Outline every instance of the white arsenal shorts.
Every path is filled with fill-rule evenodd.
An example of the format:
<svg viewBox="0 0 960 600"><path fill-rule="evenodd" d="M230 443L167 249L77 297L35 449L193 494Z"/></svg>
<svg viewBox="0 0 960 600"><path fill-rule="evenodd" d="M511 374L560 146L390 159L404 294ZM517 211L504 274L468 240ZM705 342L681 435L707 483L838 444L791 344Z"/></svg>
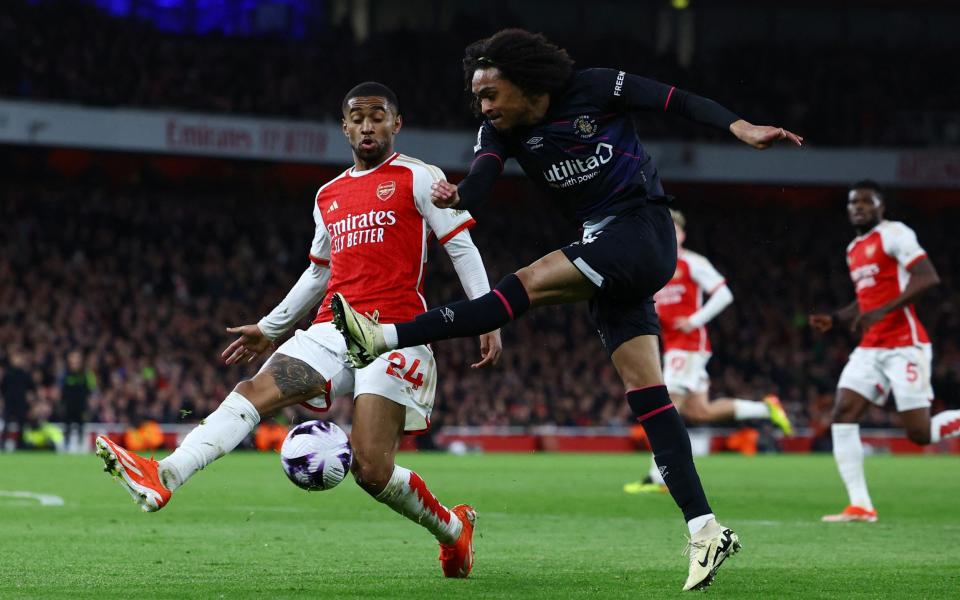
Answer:
<svg viewBox="0 0 960 600"><path fill-rule="evenodd" d="M929 408L933 397L931 378L932 350L930 343L917 346L908 346L892 348L856 348L851 354L838 382L838 387L852 390L877 405L883 405L892 391L899 412L920 408Z"/></svg>
<svg viewBox="0 0 960 600"><path fill-rule="evenodd" d="M701 392L706 393L709 389L709 378L706 367L711 356L710 352L675 350L668 350L664 355L663 373L665 385L669 393L681 395Z"/></svg>
<svg viewBox="0 0 960 600"><path fill-rule="evenodd" d="M436 364L431 350L425 345L388 351L362 369L355 369L346 362L346 346L342 336L330 322L314 324L306 330L299 330L277 349L276 353L299 359L321 374L327 382L326 394L308 400L303 406L322 413L330 408L333 398L345 395L355 398L362 394L375 394L389 399L406 407L405 431L410 434L428 430L435 395L436 381Z"/></svg>

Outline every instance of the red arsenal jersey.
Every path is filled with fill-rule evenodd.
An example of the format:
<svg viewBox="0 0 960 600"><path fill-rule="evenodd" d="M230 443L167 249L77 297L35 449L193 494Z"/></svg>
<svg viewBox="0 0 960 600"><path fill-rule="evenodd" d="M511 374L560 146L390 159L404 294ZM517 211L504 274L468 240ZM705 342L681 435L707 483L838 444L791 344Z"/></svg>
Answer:
<svg viewBox="0 0 960 600"><path fill-rule="evenodd" d="M341 292L355 309L365 314L379 309L381 323L405 322L427 309L422 287L429 235L434 234L442 244L475 223L467 211L436 208L430 198L432 183L446 178L440 169L404 155L396 153L376 167L362 172L352 167L319 189L314 208L315 232L309 259L320 265L329 265L331 276L325 298L314 322L327 322L333 319L327 298L335 292Z"/></svg>
<svg viewBox="0 0 960 600"><path fill-rule="evenodd" d="M847 248L847 262L854 285L861 314L879 308L892 301L902 293L910 279L909 268L928 255L919 245L914 231L901 222L883 221L867 233L854 239ZM917 317L913 305L908 305L889 313L865 332L860 343L861 347L889 348L929 343L929 339L925 330Z"/></svg>
<svg viewBox="0 0 960 600"><path fill-rule="evenodd" d="M681 317L690 317L702 307L704 293L710 295L725 284L725 280L706 258L696 253L681 248L678 254L677 267L672 279L654 296L656 310L661 322L664 352L671 350L702 351L709 352L711 349L704 325L687 333L675 328L674 322Z"/></svg>

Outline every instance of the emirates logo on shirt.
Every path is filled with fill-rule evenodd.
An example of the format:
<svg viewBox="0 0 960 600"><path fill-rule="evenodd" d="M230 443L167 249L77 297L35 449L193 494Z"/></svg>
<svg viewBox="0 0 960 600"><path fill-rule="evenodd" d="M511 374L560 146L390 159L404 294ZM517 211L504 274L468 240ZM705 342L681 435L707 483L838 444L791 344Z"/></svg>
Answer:
<svg viewBox="0 0 960 600"><path fill-rule="evenodd" d="M397 186L395 181L387 181L389 182L384 182L378 185L376 192L377 197L382 201L386 201L394 195Z"/></svg>

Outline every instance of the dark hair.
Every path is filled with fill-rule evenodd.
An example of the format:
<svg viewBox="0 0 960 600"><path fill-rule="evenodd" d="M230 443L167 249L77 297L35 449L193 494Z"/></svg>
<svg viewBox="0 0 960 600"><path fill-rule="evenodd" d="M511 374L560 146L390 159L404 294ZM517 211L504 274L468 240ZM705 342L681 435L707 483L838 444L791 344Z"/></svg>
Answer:
<svg viewBox="0 0 960 600"><path fill-rule="evenodd" d="M470 90L474 72L478 69L493 67L498 69L503 77L517 86L527 95L536 95L555 92L565 87L572 75L574 62L565 50L547 40L543 35L516 28L502 30L490 37L476 41L466 48L463 63L466 90Z"/></svg>
<svg viewBox="0 0 960 600"><path fill-rule="evenodd" d="M850 191L858 189L867 189L872 191L876 197L882 201L885 199L883 190L879 184L873 180L865 179L856 182L850 187Z"/></svg>
<svg viewBox="0 0 960 600"><path fill-rule="evenodd" d="M342 100L341 109L343 111L347 110L350 99L362 96L378 96L385 97L388 103L393 109L395 113L400 114L399 104L395 93L387 86L378 82L368 81L357 85L348 92Z"/></svg>

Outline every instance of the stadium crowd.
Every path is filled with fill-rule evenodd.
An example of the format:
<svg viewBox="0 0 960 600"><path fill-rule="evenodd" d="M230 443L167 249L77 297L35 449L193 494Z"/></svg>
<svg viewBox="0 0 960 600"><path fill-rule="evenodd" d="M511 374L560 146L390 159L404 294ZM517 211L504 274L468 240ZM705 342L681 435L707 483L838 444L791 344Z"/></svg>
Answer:
<svg viewBox="0 0 960 600"><path fill-rule="evenodd" d="M327 24L322 33L303 40L176 35L160 32L146 23L117 19L81 3L16 1L0 3L0 97L75 102L97 105L187 109L325 120L337 119L341 94L362 79L383 80L398 92L408 124L424 127L473 128L459 64L465 43L490 34L490 27L481 20L459 17L448 31L374 33L359 44L348 27ZM945 145L960 143L960 117L952 100L960 95L960 80L938 74L960 71L960 53L913 45L908 51L881 43L818 45L743 44L699 53L690 67L682 67L670 54L656 55L649 40L596 38L580 31L554 39L569 50L580 66L614 67L669 82L714 98L754 122L781 122L816 145ZM680 136L685 139L719 139L723 134L673 120L643 118L642 130L648 139ZM938 64L939 70L917 68L917 64Z"/></svg>
<svg viewBox="0 0 960 600"><path fill-rule="evenodd" d="M236 382L255 373L262 362L227 368L218 356L229 340L225 326L254 322L280 300L305 267L312 226L309 194L295 201L279 192L195 191L26 182L4 186L0 206L0 370L8 370L18 348L34 383L30 414L60 420L66 416L61 394L70 350L80 350L90 389L87 420L135 424L146 417L162 422L195 421L212 411ZM736 302L711 325L713 393L755 398L772 391L779 394L799 426L826 427L837 378L855 339L849 332L817 336L806 325L806 315L815 309L832 309L849 302L853 293L842 256L852 233L839 202L832 214L776 204L735 206L736 219L730 219L730 204L689 195L678 204L689 213L688 247L707 255L727 278ZM504 363L490 372L469 369L480 353L475 339L437 343L439 374L435 425L625 425L630 419L622 388L588 322L585 307L538 310L504 330ZM960 240L938 225L951 209L932 215L897 205L891 215L913 224L944 281L919 308L935 344L934 385L939 397L955 407L960 399L960 297ZM508 199L481 210L474 235L493 281L577 236L576 228L534 199L521 202ZM433 248L425 285L428 301L435 304L463 296L456 275L441 249ZM876 426L891 425L893 414L874 408L865 423ZM332 417L348 422L351 402L340 400ZM522 179L500 197L526 195Z"/></svg>

